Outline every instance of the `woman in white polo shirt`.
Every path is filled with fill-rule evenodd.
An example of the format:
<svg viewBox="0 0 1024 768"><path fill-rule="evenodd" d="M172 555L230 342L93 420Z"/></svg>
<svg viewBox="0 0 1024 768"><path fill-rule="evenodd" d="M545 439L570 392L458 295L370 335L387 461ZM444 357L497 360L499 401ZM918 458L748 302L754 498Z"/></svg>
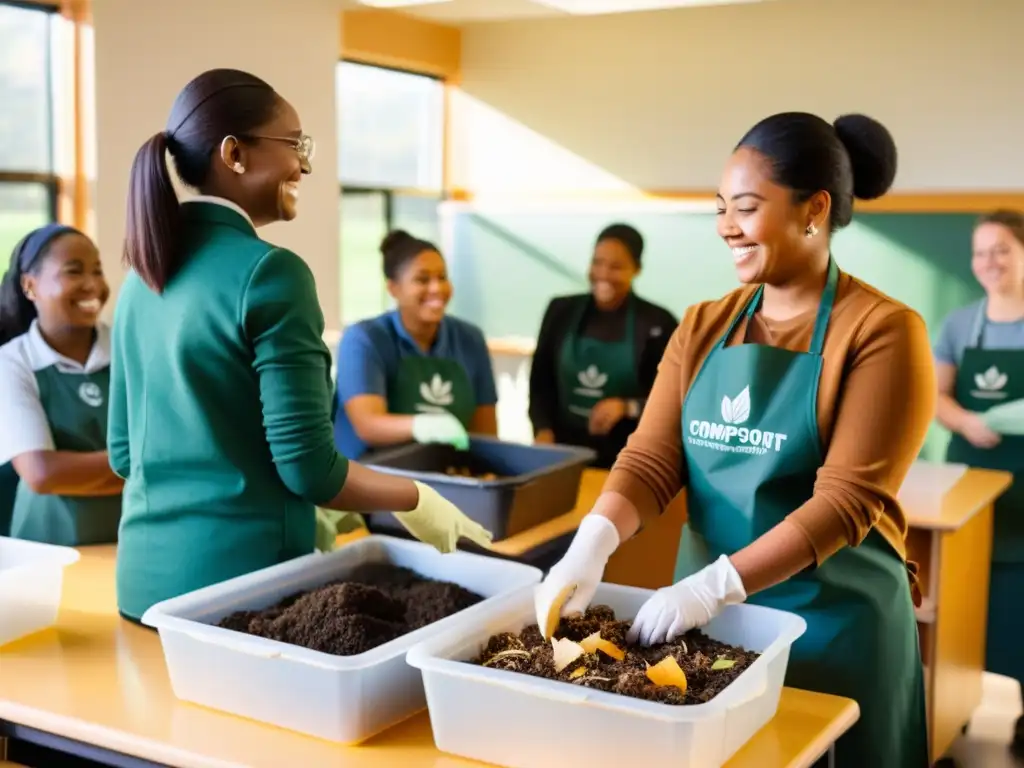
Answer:
<svg viewBox="0 0 1024 768"><path fill-rule="evenodd" d="M70 546L116 542L123 482L110 468L106 451L110 350L108 329L97 321L109 294L97 248L87 236L71 227L51 223L28 234L13 250L9 267L0 284L0 379L5 393L0 402L0 465L12 464L19 480L9 529L12 537Z"/></svg>

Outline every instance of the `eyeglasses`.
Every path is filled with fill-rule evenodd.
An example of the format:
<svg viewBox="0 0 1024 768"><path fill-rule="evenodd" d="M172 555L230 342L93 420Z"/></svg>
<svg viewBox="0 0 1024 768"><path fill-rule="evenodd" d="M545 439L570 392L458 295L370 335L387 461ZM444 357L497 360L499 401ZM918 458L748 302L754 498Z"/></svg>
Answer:
<svg viewBox="0 0 1024 768"><path fill-rule="evenodd" d="M283 142L291 145L298 155L301 161L308 163L313 159L315 152L315 141L311 136L303 134L297 138L293 137L283 137L259 135L249 135L245 138L266 140Z"/></svg>

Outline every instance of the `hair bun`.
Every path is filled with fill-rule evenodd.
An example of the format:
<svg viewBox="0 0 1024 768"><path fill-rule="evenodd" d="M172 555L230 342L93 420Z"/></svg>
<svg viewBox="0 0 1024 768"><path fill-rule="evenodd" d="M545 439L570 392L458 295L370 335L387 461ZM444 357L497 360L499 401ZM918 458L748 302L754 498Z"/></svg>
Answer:
<svg viewBox="0 0 1024 768"><path fill-rule="evenodd" d="M845 147L850 158L853 176L854 196L859 199L868 200L879 198L889 190L895 178L897 167L897 147L891 134L886 127L873 118L860 114L849 114L838 117L833 124L834 130Z"/></svg>
<svg viewBox="0 0 1024 768"><path fill-rule="evenodd" d="M396 229L387 233L381 242L380 247L381 253L386 253L414 239L408 232L402 229Z"/></svg>

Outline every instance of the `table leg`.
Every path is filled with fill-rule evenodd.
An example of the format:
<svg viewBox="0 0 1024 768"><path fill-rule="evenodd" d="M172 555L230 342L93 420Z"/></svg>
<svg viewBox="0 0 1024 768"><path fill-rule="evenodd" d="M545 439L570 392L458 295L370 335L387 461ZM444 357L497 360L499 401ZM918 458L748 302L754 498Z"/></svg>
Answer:
<svg viewBox="0 0 1024 768"><path fill-rule="evenodd" d="M8 752L8 745L7 738L3 736L0 736L0 760L7 760Z"/></svg>
<svg viewBox="0 0 1024 768"><path fill-rule="evenodd" d="M828 752L828 764L829 768L835 768L835 741L829 745Z"/></svg>

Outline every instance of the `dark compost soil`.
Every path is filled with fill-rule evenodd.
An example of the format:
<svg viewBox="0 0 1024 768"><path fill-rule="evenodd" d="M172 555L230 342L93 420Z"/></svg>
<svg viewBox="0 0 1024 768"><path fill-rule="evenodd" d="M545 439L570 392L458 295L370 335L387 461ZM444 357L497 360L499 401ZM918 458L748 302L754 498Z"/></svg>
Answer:
<svg viewBox="0 0 1024 768"><path fill-rule="evenodd" d="M632 697L674 705L700 704L711 700L742 673L760 654L714 640L698 630L692 630L675 641L649 647L627 646L624 640L632 621L617 621L611 607L597 605L587 610L585 614L562 618L553 638L566 638L577 643L596 632L625 652L625 659L618 661L599 650L592 654L586 653L559 672L555 671L552 643L544 641L537 623L530 625L519 634L503 633L491 637L482 653L472 663L588 687ZM653 666L669 655L673 656L687 677L687 688L684 694L675 686L656 686L646 675L647 666ZM735 661L734 665L724 669L711 669L718 659Z"/></svg>
<svg viewBox="0 0 1024 768"><path fill-rule="evenodd" d="M360 567L347 579L293 595L268 608L258 611L238 611L223 618L216 626L341 656L348 656L365 652L417 629L440 620L482 601L484 597L452 583L427 579L408 569L388 564L369 564Z"/></svg>

